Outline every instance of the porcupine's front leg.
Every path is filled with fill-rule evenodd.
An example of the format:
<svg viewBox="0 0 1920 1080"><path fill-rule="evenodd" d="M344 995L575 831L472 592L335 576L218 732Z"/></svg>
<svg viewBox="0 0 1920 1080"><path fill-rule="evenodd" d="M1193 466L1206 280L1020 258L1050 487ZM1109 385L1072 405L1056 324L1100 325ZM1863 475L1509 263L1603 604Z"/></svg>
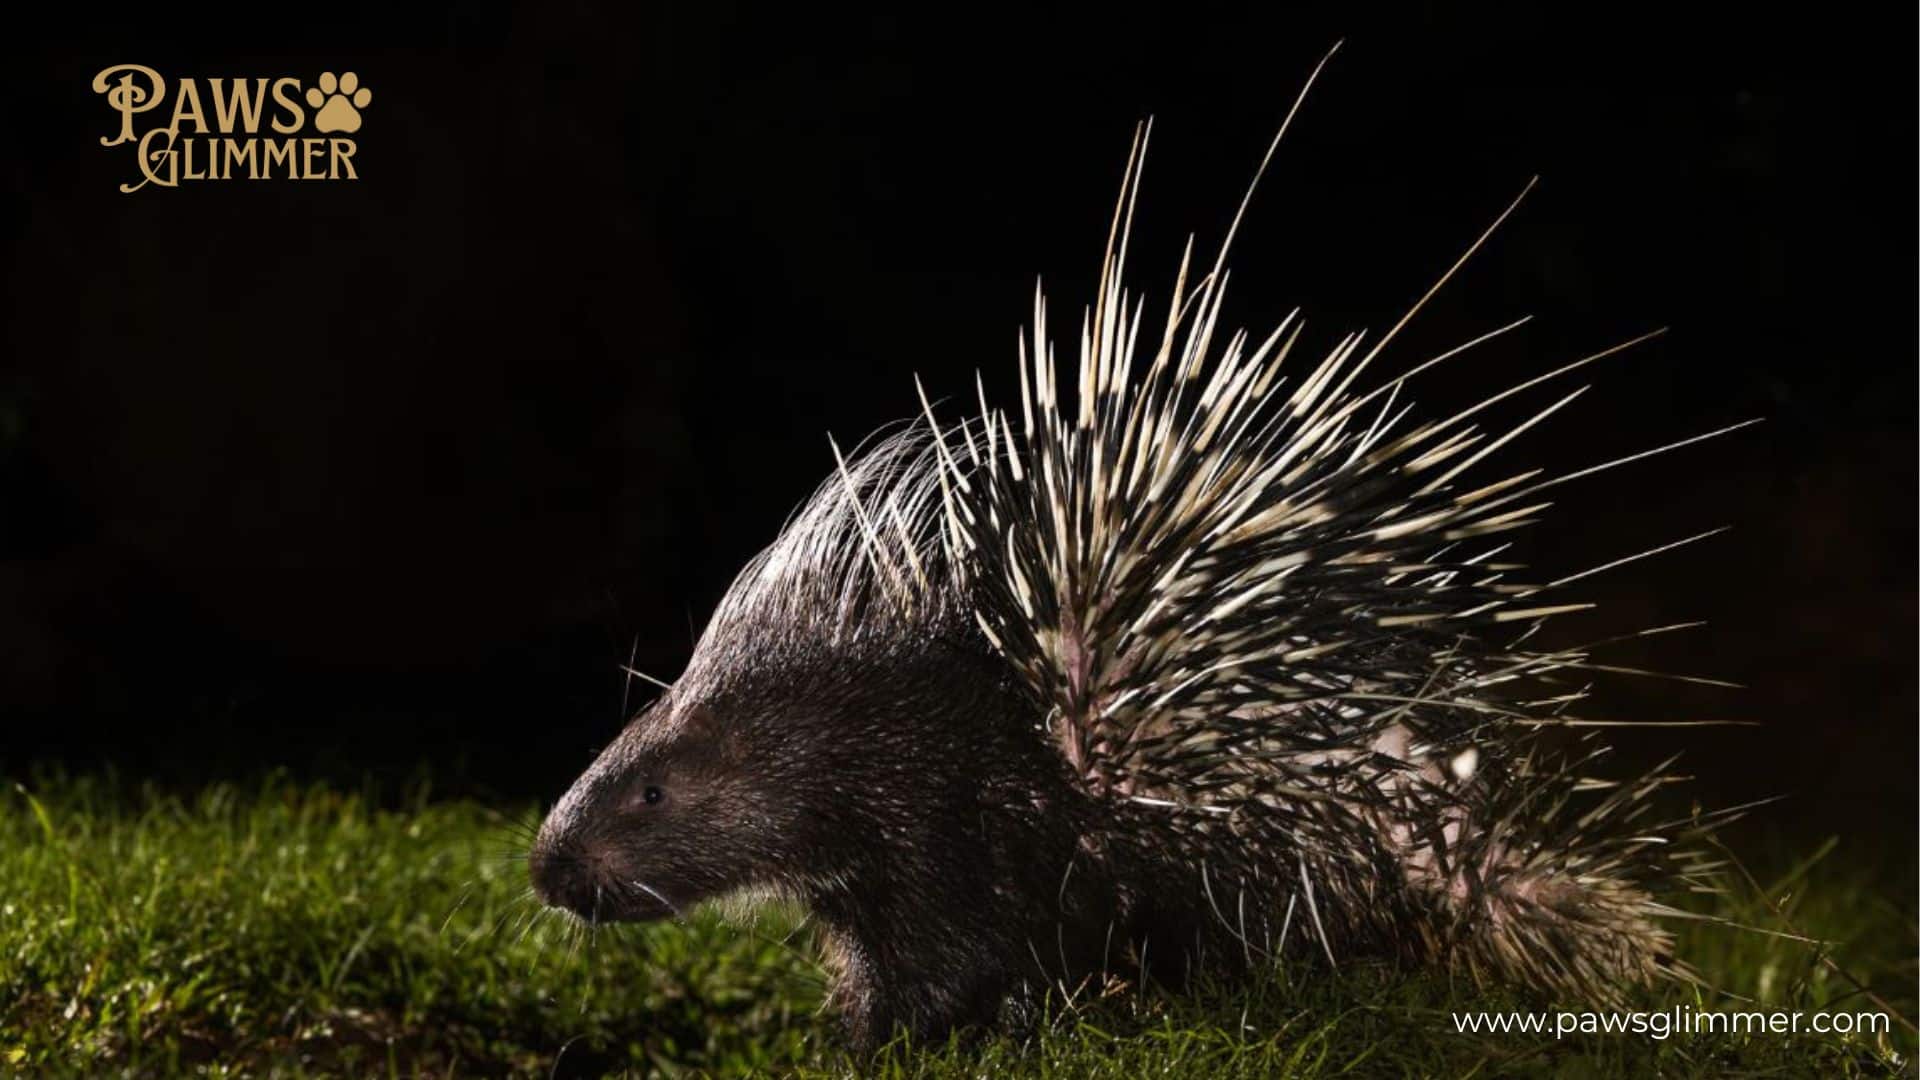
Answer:
<svg viewBox="0 0 1920 1080"><path fill-rule="evenodd" d="M826 928L826 959L834 978L828 1002L839 1014L849 1042L860 1053L872 1052L903 1031L917 1041L942 1040L954 1031L993 1023L1008 989L1002 954L1005 946L989 926L940 924L928 913L963 909L931 906L924 903L888 904L873 891L818 900L813 907Z"/></svg>

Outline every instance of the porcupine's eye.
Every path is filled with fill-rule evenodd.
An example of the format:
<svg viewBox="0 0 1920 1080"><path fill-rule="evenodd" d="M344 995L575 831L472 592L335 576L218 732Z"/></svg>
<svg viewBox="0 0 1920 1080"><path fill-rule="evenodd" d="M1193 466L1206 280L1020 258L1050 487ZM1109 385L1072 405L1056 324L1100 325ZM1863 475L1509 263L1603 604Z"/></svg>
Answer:
<svg viewBox="0 0 1920 1080"><path fill-rule="evenodd" d="M654 805L660 802L663 797L663 792L659 787L650 785L644 788L642 795L643 802L647 805Z"/></svg>

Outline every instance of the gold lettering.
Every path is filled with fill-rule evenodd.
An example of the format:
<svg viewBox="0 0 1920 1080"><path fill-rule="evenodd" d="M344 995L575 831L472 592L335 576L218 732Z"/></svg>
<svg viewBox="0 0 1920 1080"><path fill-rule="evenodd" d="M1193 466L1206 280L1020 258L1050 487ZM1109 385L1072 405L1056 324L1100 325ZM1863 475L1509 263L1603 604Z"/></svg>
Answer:
<svg viewBox="0 0 1920 1080"><path fill-rule="evenodd" d="M265 141L265 155L264 166L267 179L273 176L273 169L276 162L286 167L289 179L293 177L295 161L296 140L288 139L277 141L269 140Z"/></svg>
<svg viewBox="0 0 1920 1080"><path fill-rule="evenodd" d="M95 94L102 94L121 119L119 134L99 139L103 147L135 142L138 179L118 186L126 194L150 185L172 188L187 180L275 179L358 180L356 141L350 137L299 136L310 115L295 99L302 87L298 79L208 78L212 125L196 78L181 78L173 85L171 119L136 136L134 117L157 109L167 98L168 83L156 70L138 65L117 65L100 70L91 81ZM290 138L259 138L264 118L274 132Z"/></svg>
<svg viewBox="0 0 1920 1080"><path fill-rule="evenodd" d="M174 176L177 162L176 152L171 148L176 136L171 128L154 128L140 138L137 148L137 161L144 178L139 183L118 185L123 193L130 193L151 182L163 187L178 186ZM164 172L156 172L154 166L164 160L166 164ZM157 150L151 146L158 140L163 142L163 146Z"/></svg>
<svg viewBox="0 0 1920 1080"><path fill-rule="evenodd" d="M198 141L190 136L176 140L181 147L181 166L178 179L183 180L197 180L206 178L204 174L196 172L195 165L195 147Z"/></svg>
<svg viewBox="0 0 1920 1080"><path fill-rule="evenodd" d="M118 65L101 70L92 81L93 92L107 94L108 104L121 114L121 129L119 135L111 139L103 136L100 141L102 146L114 146L134 139L132 121L135 114L150 110L157 106L164 96L166 82L155 70L139 65ZM135 84L135 74L147 79L149 83L145 88ZM118 83L109 90L109 80L116 75L120 76Z"/></svg>
<svg viewBox="0 0 1920 1080"><path fill-rule="evenodd" d="M248 178L259 179L259 164L256 154L258 142L252 139L227 140L227 168L222 177L230 179L235 168L245 166Z"/></svg>
<svg viewBox="0 0 1920 1080"><path fill-rule="evenodd" d="M302 179L325 179L322 162L328 140L319 138L302 139L304 154Z"/></svg>
<svg viewBox="0 0 1920 1080"><path fill-rule="evenodd" d="M338 179L343 167L347 178L354 181L358 179L352 159L357 147L352 139L335 138L330 140L332 155L332 165L329 172L329 179Z"/></svg>
<svg viewBox="0 0 1920 1080"><path fill-rule="evenodd" d="M284 122L277 117L270 122L274 131L281 134L290 134L300 129L305 124L305 113L301 106L289 95L289 90L297 92L300 86L298 79L284 78L273 81L271 93L274 101L288 113L290 119Z"/></svg>
<svg viewBox="0 0 1920 1080"><path fill-rule="evenodd" d="M191 118L197 133L203 134L208 132L195 80L191 78L181 79L176 89L174 110L170 126L176 133L180 130L183 119Z"/></svg>
<svg viewBox="0 0 1920 1080"><path fill-rule="evenodd" d="M230 93L222 97L224 78L210 78L210 83L218 129L223 134L235 134L237 120L239 129L249 134L257 133L262 108L266 93L267 80L263 78L253 80L253 90L249 96L246 79L235 79Z"/></svg>

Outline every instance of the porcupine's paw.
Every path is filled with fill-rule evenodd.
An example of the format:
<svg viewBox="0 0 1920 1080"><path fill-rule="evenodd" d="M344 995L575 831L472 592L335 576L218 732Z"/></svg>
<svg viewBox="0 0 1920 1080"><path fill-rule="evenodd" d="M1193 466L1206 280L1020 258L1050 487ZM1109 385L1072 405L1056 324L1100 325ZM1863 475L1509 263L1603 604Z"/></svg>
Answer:
<svg viewBox="0 0 1920 1080"><path fill-rule="evenodd" d="M371 90L360 85L356 73L347 70L337 78L332 72L323 72L317 81L317 86L307 89L306 98L309 105L318 110L315 120L316 130L323 133L352 134L360 128L362 121L359 110L366 108L371 102Z"/></svg>

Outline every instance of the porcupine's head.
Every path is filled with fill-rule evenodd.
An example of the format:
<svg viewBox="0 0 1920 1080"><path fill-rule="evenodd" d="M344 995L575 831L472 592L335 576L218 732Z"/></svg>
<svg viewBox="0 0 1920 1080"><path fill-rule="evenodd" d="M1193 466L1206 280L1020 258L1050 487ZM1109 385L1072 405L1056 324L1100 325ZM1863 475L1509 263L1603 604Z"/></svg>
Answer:
<svg viewBox="0 0 1920 1080"><path fill-rule="evenodd" d="M959 606L937 542L938 477L924 432L909 431L883 441L827 481L770 546L743 569L710 621L684 674L656 701L639 713L566 793L545 819L528 860L540 899L595 922L665 918L710 897L746 890L794 895L841 876L882 825L899 825L903 790L946 768L975 767L982 741L1020 728L1021 710L1004 671Z"/></svg>
<svg viewBox="0 0 1920 1080"><path fill-rule="evenodd" d="M710 836L745 834L777 808L766 803L759 785L741 783L741 746L722 725L716 712L704 702L679 702L669 694L641 713L572 787L545 820L529 859L534 886L544 901L592 921L653 919L670 915L685 902L728 888L749 869L741 859L730 863L709 858Z"/></svg>

